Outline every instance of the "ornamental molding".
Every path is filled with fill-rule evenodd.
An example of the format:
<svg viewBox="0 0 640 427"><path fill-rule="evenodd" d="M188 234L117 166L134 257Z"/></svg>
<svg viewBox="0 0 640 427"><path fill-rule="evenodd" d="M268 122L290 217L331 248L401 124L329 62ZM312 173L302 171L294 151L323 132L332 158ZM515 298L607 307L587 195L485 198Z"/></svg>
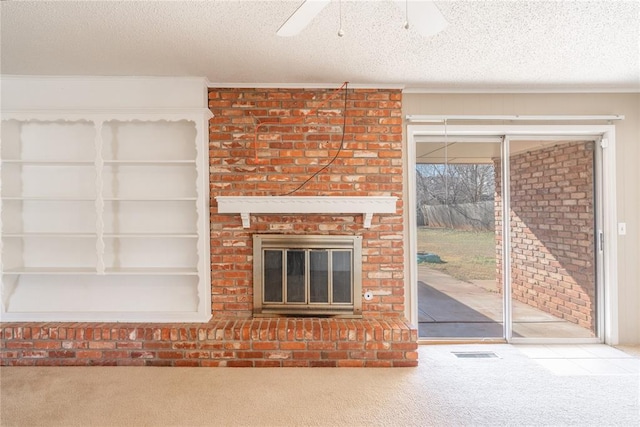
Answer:
<svg viewBox="0 0 640 427"><path fill-rule="evenodd" d="M80 121L97 122L120 121L124 122L143 121L157 122L158 121L180 121L185 120L195 122L204 119L209 119L214 116L208 108L183 108L135 109L119 108L117 109L84 109L80 110L58 109L44 109L2 110L1 115L1 120L38 121L67 121L71 122Z"/></svg>

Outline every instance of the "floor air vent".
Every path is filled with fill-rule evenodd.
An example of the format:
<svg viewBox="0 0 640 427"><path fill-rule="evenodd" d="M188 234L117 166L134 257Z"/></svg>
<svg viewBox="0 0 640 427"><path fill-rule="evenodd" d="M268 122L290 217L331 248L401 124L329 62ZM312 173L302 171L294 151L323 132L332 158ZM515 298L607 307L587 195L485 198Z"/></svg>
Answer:
<svg viewBox="0 0 640 427"><path fill-rule="evenodd" d="M458 358L475 358L473 359L482 358L498 358L497 354L493 352L481 351L477 351L479 352L451 352Z"/></svg>

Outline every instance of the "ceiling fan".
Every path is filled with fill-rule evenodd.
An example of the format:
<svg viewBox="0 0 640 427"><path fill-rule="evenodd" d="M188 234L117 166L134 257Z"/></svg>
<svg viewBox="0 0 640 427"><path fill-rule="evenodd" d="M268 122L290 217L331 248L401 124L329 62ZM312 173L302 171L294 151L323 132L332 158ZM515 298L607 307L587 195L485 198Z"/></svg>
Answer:
<svg viewBox="0 0 640 427"><path fill-rule="evenodd" d="M436 34L445 28L449 24L433 1L425 0L391 0L405 13L406 19L404 26L407 30L410 27L417 30L421 35L428 36ZM313 19L329 4L331 0L304 0L301 4L285 22L280 27L277 31L278 36L286 37L295 36L308 26ZM342 36L342 29L340 28L338 35Z"/></svg>

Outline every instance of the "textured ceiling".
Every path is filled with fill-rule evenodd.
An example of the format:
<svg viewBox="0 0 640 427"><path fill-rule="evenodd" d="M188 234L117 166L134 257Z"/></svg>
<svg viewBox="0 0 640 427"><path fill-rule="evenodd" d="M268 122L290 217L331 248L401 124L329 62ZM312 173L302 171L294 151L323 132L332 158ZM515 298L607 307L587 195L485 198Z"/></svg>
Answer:
<svg viewBox="0 0 640 427"><path fill-rule="evenodd" d="M339 3L334 1L320 13L304 31L295 37L283 38L276 36L276 31L302 1L122 1L25 2L1 1L1 74L71 75L205 76L214 84L335 84L345 81L366 85L390 85L446 91L565 90L640 90L640 1L436 1L437 5L450 24L444 31L432 37L422 37L414 31L403 29L404 13L390 1L342 1L344 37L338 37Z"/></svg>

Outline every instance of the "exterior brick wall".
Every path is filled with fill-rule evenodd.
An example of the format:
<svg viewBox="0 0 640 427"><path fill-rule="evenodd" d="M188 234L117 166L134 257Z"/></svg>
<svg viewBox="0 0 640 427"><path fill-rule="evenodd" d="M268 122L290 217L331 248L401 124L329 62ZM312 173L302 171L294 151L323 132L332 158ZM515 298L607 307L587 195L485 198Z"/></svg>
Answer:
<svg viewBox="0 0 640 427"><path fill-rule="evenodd" d="M401 90L348 90L345 110L344 91L291 89L245 89L219 88L209 90L209 106L214 116L210 121L210 162L212 306L215 317L249 317L252 313L252 234L260 233L349 235L355 234L363 236L363 290L383 291L371 301L363 301L363 317L368 318L399 318L405 316L402 179L402 119ZM218 214L215 196L253 195L258 196L283 195L294 190L311 176L323 168L339 150L337 160L291 196L398 196L396 214L374 215L371 228L363 228L362 215L252 215L250 229L243 229L239 215ZM343 147L340 151L343 123L346 123Z"/></svg>
<svg viewBox="0 0 640 427"><path fill-rule="evenodd" d="M594 212L593 150L590 142L572 142L513 155L510 160L510 176L512 267L512 296L517 300L595 332L595 309ZM499 287L502 281L502 217L500 160L496 160L496 239Z"/></svg>

